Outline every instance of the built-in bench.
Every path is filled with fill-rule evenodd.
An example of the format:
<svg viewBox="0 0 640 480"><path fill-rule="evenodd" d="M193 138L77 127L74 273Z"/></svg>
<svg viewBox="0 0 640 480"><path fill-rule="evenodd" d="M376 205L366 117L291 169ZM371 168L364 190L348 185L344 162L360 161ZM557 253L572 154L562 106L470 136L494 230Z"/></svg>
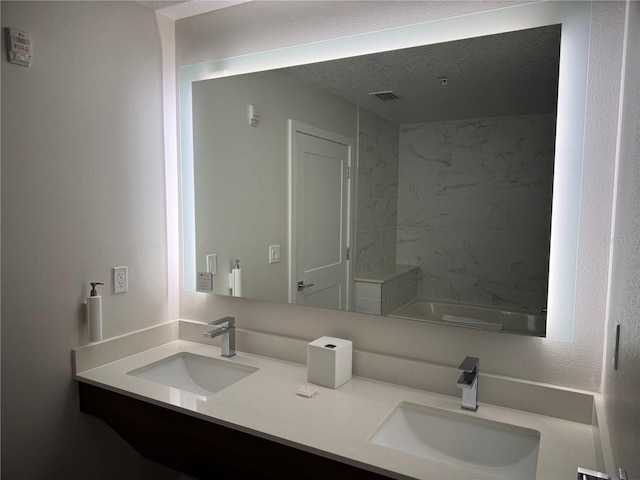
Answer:
<svg viewBox="0 0 640 480"><path fill-rule="evenodd" d="M417 294L417 286L419 267L410 265L395 265L378 271L356 277L354 281L355 295L355 312L381 315L385 315L416 298Z"/></svg>

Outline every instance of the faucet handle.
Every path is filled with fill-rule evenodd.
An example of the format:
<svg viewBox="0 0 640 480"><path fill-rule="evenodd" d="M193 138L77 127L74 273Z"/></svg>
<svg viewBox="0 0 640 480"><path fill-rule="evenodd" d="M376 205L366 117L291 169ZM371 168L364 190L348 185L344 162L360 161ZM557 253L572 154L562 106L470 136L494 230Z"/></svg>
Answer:
<svg viewBox="0 0 640 480"><path fill-rule="evenodd" d="M468 373L473 372L477 372L479 365L479 358L475 357L467 356L459 366L458 369Z"/></svg>
<svg viewBox="0 0 640 480"><path fill-rule="evenodd" d="M221 324L225 323L228 324L222 328L231 328L235 326L235 318L230 316L226 316L217 320L212 321L207 324L212 325L216 325L221 326Z"/></svg>
<svg viewBox="0 0 640 480"><path fill-rule="evenodd" d="M479 358L475 357L467 356L459 366L458 369L463 372L460 377L458 381L458 385L468 388L473 385L478 373L479 367Z"/></svg>

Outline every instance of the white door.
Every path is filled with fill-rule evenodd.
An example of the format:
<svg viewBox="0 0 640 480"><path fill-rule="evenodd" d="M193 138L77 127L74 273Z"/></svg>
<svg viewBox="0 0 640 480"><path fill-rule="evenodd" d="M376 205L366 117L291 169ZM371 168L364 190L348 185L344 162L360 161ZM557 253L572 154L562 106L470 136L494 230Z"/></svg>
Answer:
<svg viewBox="0 0 640 480"><path fill-rule="evenodd" d="M349 266L348 262L350 195L350 184L349 173L353 141L315 128L290 121L291 154L290 199L291 203L290 216L290 302L304 305L345 310L349 309Z"/></svg>

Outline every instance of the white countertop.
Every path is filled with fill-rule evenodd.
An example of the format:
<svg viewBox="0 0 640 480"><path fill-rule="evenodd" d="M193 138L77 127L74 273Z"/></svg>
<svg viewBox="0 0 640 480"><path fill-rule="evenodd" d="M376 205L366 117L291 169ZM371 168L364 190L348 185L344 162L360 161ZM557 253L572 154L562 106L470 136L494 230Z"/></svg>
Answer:
<svg viewBox="0 0 640 480"><path fill-rule="evenodd" d="M472 472L370 443L369 437L399 402L406 401L537 430L541 433L537 479L575 479L577 466L595 469L596 463L592 426L560 419L482 403L477 413L460 411L460 399L358 377L335 390L318 386L319 393L310 399L295 395L300 386L306 385L306 366L241 352L230 359L220 358L220 348L182 340L175 340L98 367L76 373L74 379L190 414L209 421L277 440L282 443L348 462L366 464L381 473L428 479L459 479L488 478ZM137 378L126 373L180 352L187 352L256 367L260 370L215 394L205 397Z"/></svg>
<svg viewBox="0 0 640 480"><path fill-rule="evenodd" d="M357 281L371 283L384 283L404 274L411 271L418 270L418 266L406 265L393 265L389 267L369 273L357 276L354 280Z"/></svg>

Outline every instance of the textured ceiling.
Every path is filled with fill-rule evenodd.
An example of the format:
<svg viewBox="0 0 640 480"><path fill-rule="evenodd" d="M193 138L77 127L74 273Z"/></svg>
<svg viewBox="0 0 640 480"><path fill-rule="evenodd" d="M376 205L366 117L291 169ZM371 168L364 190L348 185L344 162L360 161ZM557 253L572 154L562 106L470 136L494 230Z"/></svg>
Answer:
<svg viewBox="0 0 640 480"><path fill-rule="evenodd" d="M557 25L445 43L294 67L285 70L399 124L432 121L556 112L561 26ZM367 93L392 90L400 99L384 102ZM445 86L441 85L440 76L449 78Z"/></svg>
<svg viewBox="0 0 640 480"><path fill-rule="evenodd" d="M447 120L556 112L561 26L556 25L432 45L288 68L288 72L400 124L440 120ZM198 1L151 0L138 2L171 18L178 19L246 2L252 0L220 0ZM368 93L392 90L399 100L383 102ZM440 77L447 77L447 84L442 86Z"/></svg>

